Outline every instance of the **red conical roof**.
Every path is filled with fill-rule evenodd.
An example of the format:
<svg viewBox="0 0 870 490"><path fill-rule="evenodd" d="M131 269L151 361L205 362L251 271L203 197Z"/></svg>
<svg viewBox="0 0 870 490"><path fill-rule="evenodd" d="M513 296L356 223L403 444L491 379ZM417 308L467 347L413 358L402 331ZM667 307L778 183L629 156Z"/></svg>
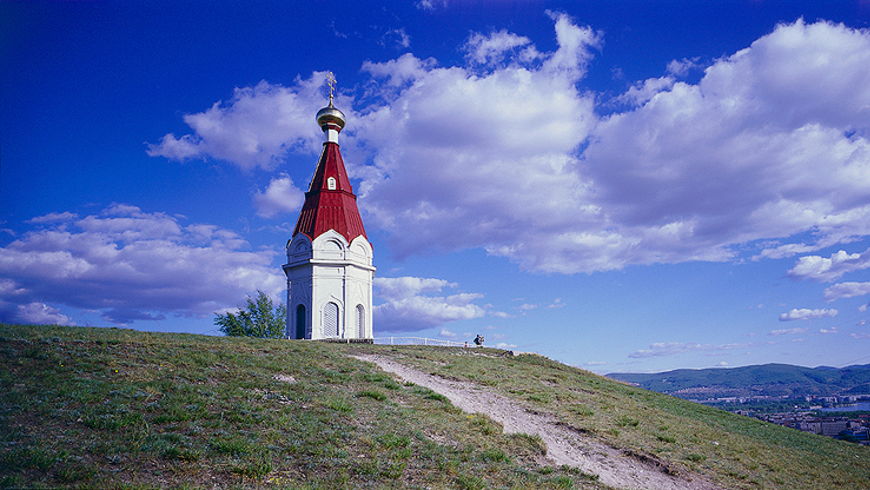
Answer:
<svg viewBox="0 0 870 490"><path fill-rule="evenodd" d="M337 142L326 141L308 192L293 234L303 233L312 240L331 229L339 233L349 242L361 235L367 238L352 189ZM330 178L334 179L334 188L330 189Z"/></svg>

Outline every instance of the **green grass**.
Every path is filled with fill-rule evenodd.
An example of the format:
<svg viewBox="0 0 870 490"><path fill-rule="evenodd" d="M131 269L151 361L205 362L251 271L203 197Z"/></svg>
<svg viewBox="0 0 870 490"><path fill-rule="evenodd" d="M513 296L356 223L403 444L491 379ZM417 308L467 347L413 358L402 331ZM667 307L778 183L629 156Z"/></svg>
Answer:
<svg viewBox="0 0 870 490"><path fill-rule="evenodd" d="M535 355L503 357L502 352L494 349L461 349L408 346L400 348L384 346L352 346L347 350L375 352L421 370L457 380L475 382L528 405L536 411L554 415L565 425L642 459L651 459L678 473L697 472L727 488L870 488L870 448L786 428L621 383ZM527 448L520 450L517 437L508 446L515 452L530 457L534 454ZM487 421L472 418L474 427L486 427ZM553 478L547 483L557 487L559 479Z"/></svg>
<svg viewBox="0 0 870 490"><path fill-rule="evenodd" d="M334 344L141 332L116 329L0 325L0 487L162 488L275 486L301 488L380 487L485 488L605 488L569 467L540 473L541 441L531 436L507 435L487 416L463 414L439 394L412 384L401 384L371 364L349 358L347 347ZM292 384L275 379L279 375L296 380Z"/></svg>
<svg viewBox="0 0 870 490"><path fill-rule="evenodd" d="M498 350L332 344L139 332L133 330L0 325L0 487L118 487L125 488L269 486L300 488L373 487L486 488L604 488L595 478L574 468L546 466L542 439L528 434L505 435L500 424L484 415L462 413L440 394L411 383L401 383L369 363L357 361L350 354L375 353L450 379L477 383L552 416L577 431L623 450L627 455L656 462L677 473L698 472L727 488L869 488L870 452L868 448L792 430L630 386L537 356L504 357Z"/></svg>

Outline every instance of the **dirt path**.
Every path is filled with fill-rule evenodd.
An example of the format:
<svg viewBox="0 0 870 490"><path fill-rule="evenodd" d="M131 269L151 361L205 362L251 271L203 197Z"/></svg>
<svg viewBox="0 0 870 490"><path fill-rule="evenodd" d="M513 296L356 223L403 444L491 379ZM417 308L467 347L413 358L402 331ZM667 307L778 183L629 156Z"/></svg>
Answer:
<svg viewBox="0 0 870 490"><path fill-rule="evenodd" d="M547 447L547 456L555 465L568 465L599 476L599 481L611 487L630 489L714 489L719 488L695 474L691 479L686 475L673 476L666 473L667 468L651 459L633 456L583 435L558 422L554 417L529 411L518 402L469 383L460 383L424 373L381 356L354 356L360 360L375 363L382 369L403 379L428 388L447 397L454 405L468 413L482 413L501 423L506 433L523 433L540 436Z"/></svg>

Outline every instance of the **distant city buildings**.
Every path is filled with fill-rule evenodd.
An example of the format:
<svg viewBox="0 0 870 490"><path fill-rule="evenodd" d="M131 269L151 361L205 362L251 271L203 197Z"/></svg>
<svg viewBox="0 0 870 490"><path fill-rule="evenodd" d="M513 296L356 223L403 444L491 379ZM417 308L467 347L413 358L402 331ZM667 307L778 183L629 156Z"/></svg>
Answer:
<svg viewBox="0 0 870 490"><path fill-rule="evenodd" d="M816 396L807 396L800 399L790 399L786 397L759 396L755 397L723 397L704 400L699 402L712 405L733 404L751 404L755 406L792 401L803 401L805 406L795 405L792 410L771 412L760 409L731 409L733 413L757 418L769 422L803 431L865 445L870 445L870 413L866 411L855 411L854 416L847 411L837 411L838 407L845 410L855 408L852 404L870 401L870 394L856 394L854 395L814 397ZM831 411L831 415L826 415L823 409Z"/></svg>

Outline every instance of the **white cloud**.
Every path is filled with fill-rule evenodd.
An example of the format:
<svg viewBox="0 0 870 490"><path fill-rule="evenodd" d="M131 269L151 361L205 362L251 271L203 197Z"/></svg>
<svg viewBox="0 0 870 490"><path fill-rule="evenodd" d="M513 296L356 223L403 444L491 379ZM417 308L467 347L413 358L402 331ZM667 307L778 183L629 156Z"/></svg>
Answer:
<svg viewBox="0 0 870 490"><path fill-rule="evenodd" d="M593 50L601 47L603 43L603 35L590 27L577 26L569 15L560 12L548 11L546 12L555 23L555 30L558 49L547 57L544 61L542 68L545 72L553 74L563 74L579 79L585 75L586 69L593 56Z"/></svg>
<svg viewBox="0 0 870 490"><path fill-rule="evenodd" d="M296 187L289 176L285 174L281 174L280 176L271 180L265 191L255 193L253 199L257 215L266 218L270 218L278 214L285 213L291 213L299 210L304 202L304 191Z"/></svg>
<svg viewBox="0 0 870 490"><path fill-rule="evenodd" d="M439 336L449 338L455 338L459 335L455 332L451 331L447 329L442 328L439 332Z"/></svg>
<svg viewBox="0 0 870 490"><path fill-rule="evenodd" d="M760 239L784 238L813 229L820 242L833 243L870 232L870 210L865 191L870 185L870 147L865 137L870 119L863 107L870 107L870 34L827 23L783 25L748 48L714 63L697 85L677 82L636 109L598 120L592 100L576 87L598 37L561 16L557 22L561 54L545 54L539 65L510 65L478 77L461 67L424 69L410 86L365 120L361 135L373 142L378 178L367 179L362 187L373 222L391 232L396 251L407 254L421 249L482 247L491 254L507 257L530 269L567 273L614 269L635 264L733 260L736 245ZM583 49L574 49L564 33L582 29ZM829 80L844 91L836 96L823 85ZM575 63L572 70L554 70L570 58ZM588 141L582 162L576 158L578 148ZM798 61L807 59L827 60L822 66ZM452 233L457 222L464 224L462 234ZM849 90L838 77L855 82ZM779 244L779 254L793 246Z"/></svg>
<svg viewBox="0 0 870 490"><path fill-rule="evenodd" d="M27 292L27 290L19 287L15 282L9 279L0 278L0 298L8 296L23 294Z"/></svg>
<svg viewBox="0 0 870 490"><path fill-rule="evenodd" d="M204 112L184 115L184 121L194 132L177 138L174 134L166 134L159 143L148 145L148 154L181 161L197 158L212 158L229 162L245 169L258 167L270 169L280 162L288 151L316 153L321 145L322 135L313 120L312 108L316 109L324 104L322 89L325 72L314 72L310 78L305 80L298 78L292 86L284 87L263 81L253 87L236 88L230 101L216 103ZM346 114L352 114L351 100L339 96L337 102Z"/></svg>
<svg viewBox="0 0 870 490"><path fill-rule="evenodd" d="M441 293L444 288L455 288L459 285L441 279L410 277L374 278L375 298L385 302L374 306L374 323L379 330L390 331L411 331L434 327L452 321L478 318L485 315L485 309L473 302L484 296L477 293L459 293L451 295L432 295L432 293Z"/></svg>
<svg viewBox="0 0 870 490"><path fill-rule="evenodd" d="M501 63L507 54L521 47L528 46L532 43L529 38L511 33L503 29L501 31L493 32L489 35L485 35L478 33L473 33L466 42L463 48L466 53L466 59L473 63L482 64L482 65L489 64L496 65ZM533 61L538 55L536 51L533 47L534 53L534 57L529 59L530 52L524 56L527 58L522 61Z"/></svg>
<svg viewBox="0 0 870 490"><path fill-rule="evenodd" d="M63 314L57 309L40 302L32 302L27 304L22 304L17 306L17 321L28 324L38 324L61 325L69 326L75 324L69 317Z"/></svg>
<svg viewBox="0 0 870 490"><path fill-rule="evenodd" d="M865 339L870 338L870 333L866 333L863 332L859 333L850 333L850 336L855 339Z"/></svg>
<svg viewBox="0 0 870 490"><path fill-rule="evenodd" d="M633 352L628 355L629 358L638 358L661 357L675 355L691 351L709 351L713 352L731 350L748 346L749 344L740 344L736 343L728 344L705 344L686 342L657 342L650 344L649 349L641 349Z"/></svg>
<svg viewBox="0 0 870 490"><path fill-rule="evenodd" d="M689 71L700 67L699 60L701 58L696 57L692 58L684 58L680 60L673 60L668 63L667 68L667 72L672 75L680 77L687 75Z"/></svg>
<svg viewBox="0 0 870 490"><path fill-rule="evenodd" d="M163 213L147 213L133 206L114 205L97 214L78 219L72 216L51 226L29 232L0 249L0 275L15 283L13 289L4 287L0 294L6 303L19 305L19 314L60 315L55 309L40 309L43 303L99 310L108 321L126 323L136 320L165 318L165 314L207 316L216 311L235 305L248 294L260 289L278 298L284 287L284 280L279 268L272 264L274 251L244 251L248 244L233 232L211 225L198 224L186 225ZM7 306L5 315L13 314Z"/></svg>
<svg viewBox="0 0 870 490"><path fill-rule="evenodd" d="M755 261L766 258L775 259L790 257L802 253L814 251L819 249L820 245L809 245L802 243L789 243L787 244L779 245L772 248L765 248L757 255L751 258Z"/></svg>
<svg viewBox="0 0 870 490"><path fill-rule="evenodd" d="M385 43L393 44L397 47L406 49L410 47L410 36L406 32L404 28L397 29L391 29L386 32L383 39Z"/></svg>
<svg viewBox="0 0 870 490"><path fill-rule="evenodd" d="M518 306L517 305L517 309L524 312L533 310L538 308L540 306L536 304L524 303Z"/></svg>
<svg viewBox="0 0 870 490"><path fill-rule="evenodd" d="M864 67L870 62L870 34L827 23L807 25L801 21L790 25L782 25L747 48L710 65L698 85L676 82L670 91L658 94L639 109L610 116L597 127L586 155L591 176L601 197L598 203L621 228L623 236L637 239L613 237L613 255L631 263L664 262L691 260L726 260L734 256L733 245L759 239L785 237L813 229L819 238L839 240L868 230L866 189L870 179L867 139L870 75ZM834 96L827 82L845 91ZM861 88L850 91L851 83L859 83ZM630 245L650 255L630 250Z"/></svg>
<svg viewBox="0 0 870 490"><path fill-rule="evenodd" d="M824 296L828 301L833 301L842 298L846 298L866 295L870 294L870 282L844 282L842 283L835 284L825 289Z"/></svg>
<svg viewBox="0 0 870 490"><path fill-rule="evenodd" d="M651 78L633 85L624 93L616 98L617 101L623 102L635 105L641 105L646 103L658 93L669 90L674 85L675 81L674 77L666 76L668 77Z"/></svg>
<svg viewBox="0 0 870 490"><path fill-rule="evenodd" d="M834 253L828 258L817 256L808 256L800 257L794 267L788 271L790 276L800 279L810 279L825 282L834 280L849 272L870 268L870 248L862 253L854 253L850 254L843 250Z"/></svg>
<svg viewBox="0 0 870 490"><path fill-rule="evenodd" d="M595 120L593 96L579 93L575 84L584 71L588 41L596 39L589 29L578 28L562 17L556 22L561 46L534 67L510 65L481 76L461 67L423 67L407 55L392 64L367 63L364 68L382 78L407 80L413 72L413 82L390 99L388 105L365 116L358 133L375 151L376 176L365 180L359 188L371 221L391 232L394 247L400 255L431 247L447 250L477 246L501 254L521 236L530 235L541 229L558 230L574 224L595 211L579 200L583 183L575 171L580 162L571 153L586 138ZM463 233L452 233L457 223L463 223ZM547 189L547 196L541 196L540 189Z"/></svg>
<svg viewBox="0 0 870 490"><path fill-rule="evenodd" d="M828 329L819 329L819 333L824 334L835 334L839 333L838 328L835 326Z"/></svg>
<svg viewBox="0 0 870 490"><path fill-rule="evenodd" d="M412 54L406 53L395 59L380 63L376 63L369 61L365 61L362 65L361 70L375 77L387 79L387 84L391 86L400 86L423 77L426 75L427 71L432 69L437 65L436 60L430 58L421 60L417 58Z"/></svg>
<svg viewBox="0 0 870 490"><path fill-rule="evenodd" d="M834 309L818 309L796 308L779 315L779 321L808 320L829 317L833 317L838 314L838 310ZM800 330L798 329L786 329L781 331L776 329L770 333L776 336L773 332L793 333L792 330Z"/></svg>
<svg viewBox="0 0 870 490"><path fill-rule="evenodd" d="M388 300L404 298L410 295L418 295L422 293L427 293L438 292L447 287L452 288L458 287L458 283L452 283L443 279L431 278L423 278L407 276L402 277L386 278L375 278L374 285L378 288L379 296Z"/></svg>
<svg viewBox="0 0 870 490"><path fill-rule="evenodd" d="M41 224L68 221L77 217L77 215L73 213L69 212L63 212L61 213L51 213L41 216L33 218L27 221L27 223L36 224Z"/></svg>
<svg viewBox="0 0 870 490"><path fill-rule="evenodd" d="M770 331L767 335L774 336L790 335L797 334L807 332L807 328L792 328L790 329L778 329Z"/></svg>
<svg viewBox="0 0 870 490"><path fill-rule="evenodd" d="M495 348L502 349L512 349L517 347L517 345L504 342L499 342L495 344Z"/></svg>
<svg viewBox="0 0 870 490"><path fill-rule="evenodd" d="M448 4L448 0L418 0L415 4L416 7L421 10L431 11L440 8L446 8Z"/></svg>
<svg viewBox="0 0 870 490"><path fill-rule="evenodd" d="M582 89L583 78L595 50L603 46L602 34L576 24L565 14L552 14L558 49L544 52L525 36L505 31L470 35L467 66L442 66L409 53L382 63L367 62L361 67L375 82L362 84L364 106L356 109L349 96L337 102L349 116L345 150L357 149L367 165L353 169L362 180L358 188L367 222L386 231L397 255L479 248L533 270L564 273L593 272L640 264L733 260L758 244L757 259L785 257L847 242L870 234L870 140L870 32L825 22L782 24L744 49L709 64L697 84L672 80L693 67L696 60L674 61L663 76L640 82L619 97L635 101L631 108L601 118L595 94ZM321 141L310 115L323 101L319 88L322 73L286 88L265 83L238 90L232 101L184 118L194 131L182 137L168 136L150 152L174 158L209 157L230 161L246 168L272 166L287 151L309 151ZM843 273L804 256L792 275L833 281ZM810 235L813 243L797 241Z"/></svg>

